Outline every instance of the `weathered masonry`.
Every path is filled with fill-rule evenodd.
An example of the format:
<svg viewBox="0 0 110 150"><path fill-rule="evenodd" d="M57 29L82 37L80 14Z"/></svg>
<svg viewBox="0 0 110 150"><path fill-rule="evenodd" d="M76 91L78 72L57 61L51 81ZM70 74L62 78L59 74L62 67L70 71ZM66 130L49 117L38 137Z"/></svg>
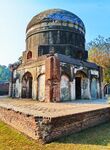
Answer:
<svg viewBox="0 0 110 150"><path fill-rule="evenodd" d="M26 32L26 49L23 53L20 65L14 63L11 67L12 71L12 79L10 85L10 96L21 98L32 98L38 100L38 101L51 102L68 101L78 99L94 99L102 97L102 92L101 86L102 88L101 68L95 64L87 61L88 53L85 49L85 27L82 21L79 17L72 13L64 10L58 9L52 9L40 13L32 18L27 27Z"/></svg>
<svg viewBox="0 0 110 150"><path fill-rule="evenodd" d="M38 103L35 101L29 100L31 101L19 100L15 100L17 99L9 100L0 100L0 120L1 120L10 125L16 129L36 140L40 141L44 143L50 142L61 137L69 135L73 133L81 131L85 129L105 122L110 121L110 106L108 105L94 104L78 104L80 105L75 104L55 103Z"/></svg>

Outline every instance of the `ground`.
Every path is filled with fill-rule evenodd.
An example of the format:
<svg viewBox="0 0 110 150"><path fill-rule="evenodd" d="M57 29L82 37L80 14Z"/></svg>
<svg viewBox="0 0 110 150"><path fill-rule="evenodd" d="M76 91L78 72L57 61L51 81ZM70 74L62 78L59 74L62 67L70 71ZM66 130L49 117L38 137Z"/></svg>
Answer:
<svg viewBox="0 0 110 150"><path fill-rule="evenodd" d="M2 122L0 122L0 150L109 150L110 148L110 122L106 123L107 124L100 125L96 127L88 129L79 133L74 134L70 136L65 137L58 140L49 144L42 145L42 144L37 143L36 141L29 138L12 128Z"/></svg>

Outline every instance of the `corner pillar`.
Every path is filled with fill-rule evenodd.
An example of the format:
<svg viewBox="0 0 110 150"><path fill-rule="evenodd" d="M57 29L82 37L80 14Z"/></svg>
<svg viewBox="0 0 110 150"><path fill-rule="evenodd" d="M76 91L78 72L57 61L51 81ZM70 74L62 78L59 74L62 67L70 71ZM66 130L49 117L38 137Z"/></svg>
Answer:
<svg viewBox="0 0 110 150"><path fill-rule="evenodd" d="M46 95L45 97L45 101L48 102L59 102L60 100L60 62L58 58L54 55L53 56L49 55L51 56L48 56L45 63L46 65L46 75L45 88L46 86L45 91Z"/></svg>

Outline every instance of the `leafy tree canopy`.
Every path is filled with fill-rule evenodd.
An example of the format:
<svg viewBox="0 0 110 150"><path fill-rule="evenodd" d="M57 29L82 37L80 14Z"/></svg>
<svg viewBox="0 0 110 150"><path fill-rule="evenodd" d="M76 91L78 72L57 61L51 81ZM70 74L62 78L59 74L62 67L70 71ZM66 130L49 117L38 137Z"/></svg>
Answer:
<svg viewBox="0 0 110 150"><path fill-rule="evenodd" d="M10 78L11 73L10 72L9 68L3 65L0 65L0 83L8 82Z"/></svg>
<svg viewBox="0 0 110 150"><path fill-rule="evenodd" d="M110 36L109 38L105 38L99 35L98 37L89 43L88 42L87 46L89 57L88 56L89 61L94 62L102 67L103 67L104 82L106 83L110 83Z"/></svg>

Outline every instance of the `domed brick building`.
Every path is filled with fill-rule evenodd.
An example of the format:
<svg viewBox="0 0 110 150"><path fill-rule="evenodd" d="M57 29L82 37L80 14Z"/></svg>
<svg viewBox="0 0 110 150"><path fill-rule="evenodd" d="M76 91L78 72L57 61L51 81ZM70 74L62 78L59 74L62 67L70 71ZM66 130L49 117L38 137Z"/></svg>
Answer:
<svg viewBox="0 0 110 150"><path fill-rule="evenodd" d="M78 99L86 99L101 98L102 94L101 93L101 84L102 80L101 75L101 68L95 64L87 61L88 53L85 49L85 27L82 21L79 17L72 13L68 11L60 9L51 9L40 13L32 18L27 27L26 32L26 49L23 53L21 62L18 66L13 64L12 81L10 85L10 93L16 97L23 98L32 98L38 100L38 101L51 102L68 101Z"/></svg>

